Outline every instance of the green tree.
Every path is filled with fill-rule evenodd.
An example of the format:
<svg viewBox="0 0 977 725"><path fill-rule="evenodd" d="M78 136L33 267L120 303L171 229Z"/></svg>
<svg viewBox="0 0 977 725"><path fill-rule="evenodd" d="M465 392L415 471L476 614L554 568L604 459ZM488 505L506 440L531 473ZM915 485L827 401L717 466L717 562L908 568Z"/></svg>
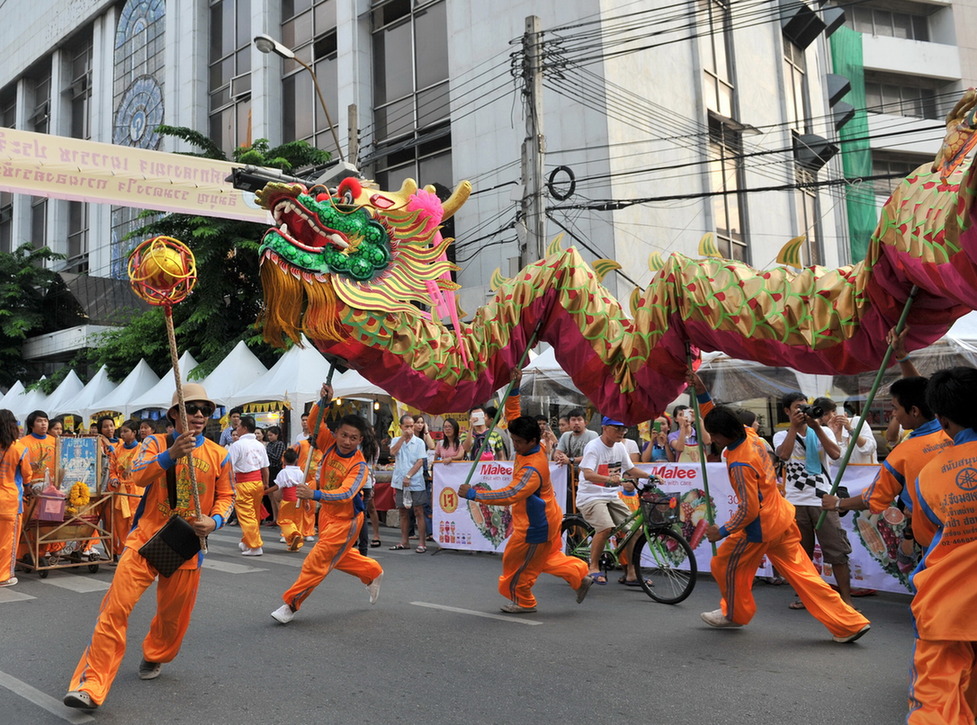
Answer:
<svg viewBox="0 0 977 725"><path fill-rule="evenodd" d="M158 235L170 236L187 244L196 257L198 279L192 295L174 308L177 341L181 351L189 350L201 366L196 377L208 374L242 338L263 363L270 366L282 352L263 343L255 323L263 304L259 275L258 248L266 227L250 222L180 214L169 214L149 221L132 235L140 239ZM111 378L120 379L142 358L160 374L170 367L163 316L161 310L152 310L132 320L127 327L104 335L97 352L97 363L107 365ZM330 155L301 141L270 148L267 140L259 139L252 146L237 149L233 155L233 162L275 168L286 172L326 163ZM223 160L229 160L210 139L188 128L160 126L159 133L180 138L201 151L190 155Z"/></svg>
<svg viewBox="0 0 977 725"><path fill-rule="evenodd" d="M22 344L26 338L44 332L51 317L51 310L45 302L45 296L58 279L56 273L44 266L46 262L65 258L45 247L36 250L29 244L24 244L12 253L0 253L0 385L8 387L18 380L25 380L38 374L22 358Z"/></svg>

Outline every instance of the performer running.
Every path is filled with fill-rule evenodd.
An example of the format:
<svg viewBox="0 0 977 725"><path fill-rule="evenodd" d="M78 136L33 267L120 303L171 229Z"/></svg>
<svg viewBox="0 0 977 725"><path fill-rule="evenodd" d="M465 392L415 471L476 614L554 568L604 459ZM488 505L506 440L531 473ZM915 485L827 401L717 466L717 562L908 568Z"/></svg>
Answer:
<svg viewBox="0 0 977 725"><path fill-rule="evenodd" d="M32 475L29 452L26 446L17 439L18 431L16 420L12 412L7 409L0 409L0 588L18 584L18 579L14 576L17 544L19 540L23 510L23 499L24 485L29 482Z"/></svg>
<svg viewBox="0 0 977 725"><path fill-rule="evenodd" d="M303 483L295 487L299 499L312 499L323 504L319 516L319 539L306 557L297 580L283 595L284 604L270 615L283 625L290 622L305 600L334 568L358 577L368 590L370 603L374 604L378 598L383 571L376 561L359 553L356 546L364 518L361 490L369 473L359 445L365 436L373 433L364 419L356 415L347 415L341 418L335 436L324 423L312 434L316 436L316 447L324 452L319 467L318 491ZM331 405L333 393L331 385L323 384L319 395ZM318 405L313 405L309 413L309 421L318 420Z"/></svg>
<svg viewBox="0 0 977 725"><path fill-rule="evenodd" d="M820 577L800 543L800 533L794 518L793 506L778 492L772 460L762 441L754 431L743 426L732 408L717 405L705 417L704 426L718 446L724 447L730 481L739 504L729 521L721 527L711 524L705 532L711 543L724 539L712 561L712 572L722 595L719 609L701 614L701 618L710 626L720 628L740 627L750 622L757 610L751 590L754 577L762 557L766 555L777 570L794 588L807 610L828 628L836 642L853 642L870 630L870 622L850 606Z"/></svg>
<svg viewBox="0 0 977 725"><path fill-rule="evenodd" d="M909 714L906 721L912 725L973 724L977 710L977 617L977 574L973 565L977 557L977 518L974 514L974 492L977 488L977 411L973 405L977 388L977 369L957 367L936 372L930 379L927 390L928 405L953 441L953 446L945 449L923 468L913 486L917 503L914 525L931 543L910 580L917 591L911 605L914 620L915 641L909 691Z"/></svg>
<svg viewBox="0 0 977 725"><path fill-rule="evenodd" d="M132 471L132 482L147 489L135 515L135 521L110 587L101 604L93 635L74 672L63 704L91 712L104 702L125 653L128 617L139 598L157 579L157 611L142 645L143 658L138 670L140 679L149 680L159 676L162 664L172 661L178 653L188 628L197 593L203 557L202 553L188 560L169 577L160 577L156 569L138 552L163 527L174 513L188 520L198 535L205 536L222 526L232 508L233 494L230 483L230 466L225 449L204 437L203 430L215 407L201 384L183 383L189 431L184 429L177 410L177 393L167 414L179 434L174 440L162 435L149 436L141 447ZM192 453L202 515L195 519L186 457ZM168 478L174 478L177 506L171 508Z"/></svg>

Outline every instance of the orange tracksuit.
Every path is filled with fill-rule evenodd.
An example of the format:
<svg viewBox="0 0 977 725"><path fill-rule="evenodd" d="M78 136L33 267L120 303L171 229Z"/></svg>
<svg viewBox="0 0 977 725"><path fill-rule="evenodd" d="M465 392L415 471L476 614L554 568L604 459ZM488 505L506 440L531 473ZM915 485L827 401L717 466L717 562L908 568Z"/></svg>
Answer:
<svg viewBox="0 0 977 725"><path fill-rule="evenodd" d="M91 642L78 663L68 689L87 691L95 703L102 703L107 695L125 653L127 625L130 612L144 592L157 579L157 610L142 646L143 658L149 662L168 663L176 657L188 628L197 593L203 553L187 561L170 577L159 577L157 572L137 551L164 526L173 512L192 521L195 515L185 457L174 463L167 450L166 436L154 435L146 438L140 447L132 469L132 483L147 488L134 516L134 523L110 587L102 601ZM233 507L233 493L230 482L230 467L226 449L199 435L192 455L202 513L215 519L219 530ZM166 471L176 465L177 507L170 509Z"/></svg>
<svg viewBox="0 0 977 725"><path fill-rule="evenodd" d="M910 511L912 506L911 496L914 483L920 471L934 457L944 449L952 446L952 441L943 430L938 421L934 419L912 431L908 437L894 448L880 465L878 474L871 484L863 490L862 497L872 514L880 513L892 505L897 498L902 498Z"/></svg>
<svg viewBox="0 0 977 725"><path fill-rule="evenodd" d="M324 423L319 429L316 441L317 448L324 452L319 467L318 489L313 497L322 504L319 516L319 538L305 559L296 582L283 594L283 601L294 611L298 611L304 601L334 568L360 578L362 584L369 584L384 572L374 559L361 555L356 546L364 519L361 491L369 473L362 454L358 449L348 456L341 455L335 444L335 438ZM317 419L317 406L313 405L309 415L310 420Z"/></svg>
<svg viewBox="0 0 977 725"><path fill-rule="evenodd" d="M32 468L30 462L30 453L24 444L18 440L11 444L0 458L0 582L6 581L14 576L17 546L20 536L21 520L23 512L23 494L24 484L29 481L32 475Z"/></svg>
<svg viewBox="0 0 977 725"><path fill-rule="evenodd" d="M132 527L132 520L137 504L135 499L130 497L134 495L142 496L144 489L132 483L131 479L133 463L141 445L136 441L130 446L120 441L110 462L110 479L116 481L116 495L112 497L112 553L120 557L125 547L125 541Z"/></svg>
<svg viewBox="0 0 977 725"><path fill-rule="evenodd" d="M977 599L977 578L973 572L977 555L977 430L965 429L954 436L954 445L946 449L924 467L913 486L918 506L913 524L924 518L936 533L911 579L917 592L911 604L916 636L910 680L908 723L915 725L972 724L977 713Z"/></svg>
<svg viewBox="0 0 977 725"><path fill-rule="evenodd" d="M41 482L45 479L46 473L50 484L57 486L55 458L56 452L56 438L50 434L40 438L33 433L29 433L18 440L29 450L31 470L31 476L25 482L31 484ZM40 547L39 555L44 556L64 548L64 542L46 544ZM19 547L18 553L21 558L31 550L24 544Z"/></svg>
<svg viewBox="0 0 977 725"><path fill-rule="evenodd" d="M312 453L312 462L309 467L306 482L313 490L317 488L318 473L323 454L321 448L317 447L313 449L309 440L305 439L292 447L299 455L296 465L304 471L311 449ZM296 502L298 512L295 521L303 537L315 536L315 517L316 505L314 501L306 500L300 500Z"/></svg>
<svg viewBox="0 0 977 725"><path fill-rule="evenodd" d="M793 587L809 612L835 636L846 636L856 633L870 622L850 606L822 579L801 547L800 534L794 519L794 507L778 492L774 468L765 444L752 429L746 428L746 437L726 449L726 460L730 481L739 504L729 521L718 530L724 539L712 561L711 570L722 594L721 607L727 619L741 625L749 623L757 610L751 590L756 571L765 554L777 570Z"/></svg>

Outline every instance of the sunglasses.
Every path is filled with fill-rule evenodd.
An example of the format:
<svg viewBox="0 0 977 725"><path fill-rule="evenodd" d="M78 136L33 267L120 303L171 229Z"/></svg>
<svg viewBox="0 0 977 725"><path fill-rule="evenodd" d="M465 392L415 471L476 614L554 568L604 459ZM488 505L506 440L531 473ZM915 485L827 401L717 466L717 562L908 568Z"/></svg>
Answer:
<svg viewBox="0 0 977 725"><path fill-rule="evenodd" d="M206 403L186 402L185 407L188 415L194 415L201 412L205 417L210 417L214 411L214 407Z"/></svg>

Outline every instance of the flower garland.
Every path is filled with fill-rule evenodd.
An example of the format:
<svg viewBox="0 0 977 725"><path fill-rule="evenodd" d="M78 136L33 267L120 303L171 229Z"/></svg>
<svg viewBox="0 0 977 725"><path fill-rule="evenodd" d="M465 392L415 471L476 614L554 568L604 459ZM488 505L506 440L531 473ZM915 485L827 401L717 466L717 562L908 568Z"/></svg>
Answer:
<svg viewBox="0 0 977 725"><path fill-rule="evenodd" d="M84 482L78 481L71 488L68 495L68 505L66 508L66 513L72 516L76 515L80 509L86 506L90 503L90 492L88 486Z"/></svg>

